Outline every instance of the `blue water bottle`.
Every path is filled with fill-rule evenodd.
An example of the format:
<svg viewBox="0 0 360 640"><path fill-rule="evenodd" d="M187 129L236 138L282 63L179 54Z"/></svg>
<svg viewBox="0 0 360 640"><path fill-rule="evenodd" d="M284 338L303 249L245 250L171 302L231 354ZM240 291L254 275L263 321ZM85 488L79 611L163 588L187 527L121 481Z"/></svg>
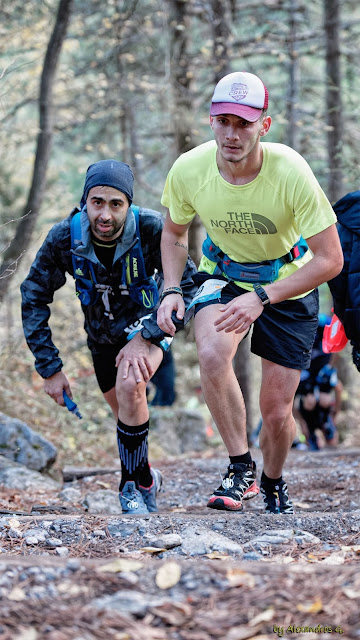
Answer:
<svg viewBox="0 0 360 640"><path fill-rule="evenodd" d="M76 403L71 400L64 389L63 390L63 398L66 406L69 411L74 413L79 419L82 419L82 417L81 413L80 413Z"/></svg>

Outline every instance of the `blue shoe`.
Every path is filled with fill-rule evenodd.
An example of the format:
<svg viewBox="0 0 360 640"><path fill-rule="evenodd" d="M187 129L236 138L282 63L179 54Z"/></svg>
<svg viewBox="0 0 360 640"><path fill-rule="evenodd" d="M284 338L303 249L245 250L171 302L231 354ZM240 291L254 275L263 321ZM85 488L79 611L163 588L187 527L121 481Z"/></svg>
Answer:
<svg viewBox="0 0 360 640"><path fill-rule="evenodd" d="M142 493L137 489L134 481L127 481L124 486L122 491L119 494L119 498L123 514L127 514L142 515L149 513L149 511L144 501Z"/></svg>
<svg viewBox="0 0 360 640"><path fill-rule="evenodd" d="M162 484L162 475L159 470L154 468L150 468L150 471L153 478L153 481L151 486L147 488L140 485L139 488L142 495L143 500L149 512L157 512L158 510L156 502L156 496L158 492L160 492Z"/></svg>

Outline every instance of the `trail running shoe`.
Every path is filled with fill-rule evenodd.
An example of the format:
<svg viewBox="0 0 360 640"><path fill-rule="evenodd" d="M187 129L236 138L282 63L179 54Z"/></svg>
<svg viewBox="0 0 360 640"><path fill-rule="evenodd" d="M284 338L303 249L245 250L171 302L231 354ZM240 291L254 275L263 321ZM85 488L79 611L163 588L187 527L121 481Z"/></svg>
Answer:
<svg viewBox="0 0 360 640"><path fill-rule="evenodd" d="M141 492L137 489L134 481L127 481L124 486L123 489L119 494L119 498L123 514L128 514L143 515L149 513L148 509L145 503Z"/></svg>
<svg viewBox="0 0 360 640"><path fill-rule="evenodd" d="M261 484L260 490L263 496L265 507L265 511L268 513L280 514L278 513L294 514L294 508L289 498L287 485L285 481L283 481L273 487L269 487Z"/></svg>
<svg viewBox="0 0 360 640"><path fill-rule="evenodd" d="M161 491L162 481L162 475L159 470L154 468L150 468L150 471L153 478L153 481L151 486L147 488L140 485L139 488L144 502L149 512L158 512L156 501L156 497L157 493Z"/></svg>
<svg viewBox="0 0 360 640"><path fill-rule="evenodd" d="M259 488L256 484L256 466L254 461L250 466L243 463L230 464L219 488L213 494L210 498L207 506L211 508L222 510L238 511L242 510L242 500L250 499L259 493Z"/></svg>

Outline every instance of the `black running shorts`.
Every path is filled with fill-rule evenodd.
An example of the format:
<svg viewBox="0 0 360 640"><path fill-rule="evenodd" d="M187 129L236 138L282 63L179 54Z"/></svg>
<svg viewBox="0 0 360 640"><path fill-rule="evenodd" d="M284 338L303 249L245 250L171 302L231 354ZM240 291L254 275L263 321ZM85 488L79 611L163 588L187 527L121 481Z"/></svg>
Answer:
<svg viewBox="0 0 360 640"><path fill-rule="evenodd" d="M124 342L115 345L109 344L102 344L92 345L90 349L91 351L94 367L96 377L100 388L103 394L109 391L115 386L117 373L117 368L115 364L115 360L121 348L128 342L125 336Z"/></svg>
<svg viewBox="0 0 360 640"><path fill-rule="evenodd" d="M291 369L306 369L310 367L311 353L318 324L319 300L318 290L316 289L304 297L294 300L287 300L279 303L266 305L262 313L254 323L251 338L251 351L262 358ZM229 283L222 289L220 303L225 305L236 297L248 292L233 283ZM201 309L211 304L219 304L219 300L213 300L198 304L195 308L195 314ZM207 279L207 274L200 273L196 275L200 283Z"/></svg>

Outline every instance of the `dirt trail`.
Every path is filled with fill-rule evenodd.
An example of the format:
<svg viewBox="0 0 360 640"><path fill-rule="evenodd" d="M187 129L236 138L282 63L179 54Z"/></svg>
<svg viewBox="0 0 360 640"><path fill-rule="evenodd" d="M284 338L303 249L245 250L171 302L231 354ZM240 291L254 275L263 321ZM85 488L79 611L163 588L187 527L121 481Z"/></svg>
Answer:
<svg viewBox="0 0 360 640"><path fill-rule="evenodd" d="M226 457L218 452L198 457L159 462L165 478L164 489L159 496L159 513L143 517L95 515L87 513L80 503L61 503L53 493L42 497L44 511L39 515L1 515L0 523L0 640L13 640L106 640L242 640L248 638L307 638L324 637L360 638L360 502L359 449L316 452L290 451L285 474L297 510L294 516L275 516L264 514L261 496L247 502L242 513L217 512L206 508L207 497L218 483L218 471L226 468ZM17 496L1 491L1 507L28 514L39 496L23 494ZM116 473L82 479L74 483L81 494L104 487L116 490L118 482ZM261 454L255 449L254 456L261 469Z"/></svg>

